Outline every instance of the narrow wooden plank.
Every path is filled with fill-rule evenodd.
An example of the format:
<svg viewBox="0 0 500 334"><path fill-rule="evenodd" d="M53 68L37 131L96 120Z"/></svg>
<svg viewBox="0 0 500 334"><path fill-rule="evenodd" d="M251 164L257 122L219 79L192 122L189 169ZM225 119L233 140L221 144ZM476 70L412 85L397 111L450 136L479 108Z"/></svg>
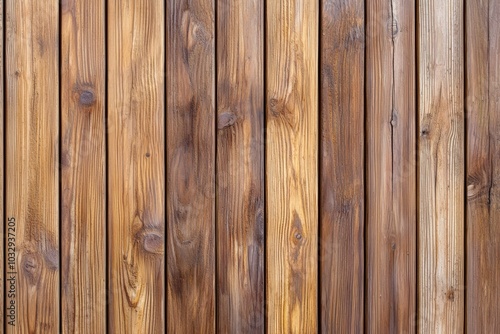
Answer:
<svg viewBox="0 0 500 334"><path fill-rule="evenodd" d="M61 281L62 329L64 333L106 333L106 261L102 259L106 253L105 242L106 234L105 193L106 189L105 176L105 33L104 0L79 1L75 0L66 0L62 2L61 33L61 134L62 138L61 155L61 236L62 270Z"/></svg>
<svg viewBox="0 0 500 334"><path fill-rule="evenodd" d="M267 328L269 333L312 333L318 330L318 285L318 253L317 249L318 231L318 59L319 1L283 0L267 2L267 119L266 179L267 221L267 288L268 321Z"/></svg>
<svg viewBox="0 0 500 334"><path fill-rule="evenodd" d="M500 277L500 266L498 262L500 255L500 168L500 147L498 143L500 131L499 103L500 99L500 37L500 2L492 0L488 1L468 0L466 4L467 95L467 253L467 319L467 333L500 333L500 288L498 284Z"/></svg>
<svg viewBox="0 0 500 334"><path fill-rule="evenodd" d="M7 165L6 170L6 213L8 220L8 232L12 233L7 240L7 252L15 251L15 262L8 262L7 273L9 277L7 303L14 311L14 317L8 318L7 333L59 333L59 148L58 138L59 118L59 30L58 23L59 2L54 0L44 1L19 0L6 2L6 71L7 79L6 112L6 129L7 133L6 152Z"/></svg>
<svg viewBox="0 0 500 334"><path fill-rule="evenodd" d="M416 294L416 135L415 14L415 1L399 0L376 0L367 2L366 79L367 158L366 175L367 190L366 253L366 299L365 303L366 321L365 329L369 333L415 333Z"/></svg>
<svg viewBox="0 0 500 334"><path fill-rule="evenodd" d="M0 219L5 220L4 211L4 192L5 188L4 181L4 164L5 162L4 149L4 86L3 82L4 76L4 60L3 53L4 55L3 22L3 0L0 0L0 34L2 37L0 40L0 111L0 184ZM4 270L0 270L0 328L4 329L4 321L7 320L4 308L4 284L6 284L4 273ZM4 248L2 244L0 247L0 262L3 268L8 265L4 260ZM0 226L0 234L6 238L6 242L8 242L8 235L3 232L8 230L3 225L7 223L2 223Z"/></svg>
<svg viewBox="0 0 500 334"><path fill-rule="evenodd" d="M364 0L322 0L321 45L321 156L320 183L321 192L320 241L321 327L322 333L362 333L364 317L363 311L364 287L364 92L365 14Z"/></svg>
<svg viewBox="0 0 500 334"><path fill-rule="evenodd" d="M422 333L436 332L443 333L461 333L464 329L464 173L464 67L463 0L437 1L423 0L418 2L419 56L419 181L418 292L418 331Z"/></svg>
<svg viewBox="0 0 500 334"><path fill-rule="evenodd" d="M263 333L265 328L264 299L264 146L263 138L264 94L263 62L264 50L264 3L260 0L219 0L217 10L217 85L218 113L217 154L217 212L218 306L217 310L218 322L218 333Z"/></svg>
<svg viewBox="0 0 500 334"><path fill-rule="evenodd" d="M165 329L165 302L164 297L165 285L164 268L165 192L165 153L164 117L165 112L164 83L164 55L165 51L164 24L164 3L160 1L122 0L109 0L108 5L108 184L108 199L109 249L108 270L110 289L110 303L108 328L111 333L162 333Z"/></svg>
<svg viewBox="0 0 500 334"><path fill-rule="evenodd" d="M215 46L215 5L213 0L173 0L168 2L167 13L167 89L168 93L167 146L167 214L168 218L167 261L168 280L167 289L167 311L168 333L215 333L215 176Z"/></svg>

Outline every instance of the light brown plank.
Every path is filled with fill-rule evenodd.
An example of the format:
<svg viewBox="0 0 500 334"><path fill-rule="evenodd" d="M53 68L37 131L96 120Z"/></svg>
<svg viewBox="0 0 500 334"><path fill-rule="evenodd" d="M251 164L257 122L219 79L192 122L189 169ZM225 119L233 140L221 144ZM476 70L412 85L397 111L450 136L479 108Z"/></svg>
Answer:
<svg viewBox="0 0 500 334"><path fill-rule="evenodd" d="M59 119L59 79L58 60L59 30L58 23L59 2L54 0L44 1L19 0L6 2L6 73L7 79L6 112L6 129L7 133L6 154L7 163L6 172L6 217L15 219L15 244L16 260L13 267L7 266L7 272L17 272L15 283L15 294L7 297L8 305L15 304L15 326L7 325L7 333L59 333L59 327L59 152L58 135ZM7 239L7 252L11 248Z"/></svg>
<svg viewBox="0 0 500 334"><path fill-rule="evenodd" d="M219 0L217 10L217 51L218 118L217 149L217 209L218 309L218 333L263 333L265 328L264 291L264 147L263 135L264 99L263 59L264 55L264 3L260 0Z"/></svg>
<svg viewBox="0 0 500 334"><path fill-rule="evenodd" d="M267 329L269 333L312 333L317 331L318 265L318 189L318 49L319 1L283 0L267 2L267 97L266 185L267 217L267 302L268 318Z"/></svg>
<svg viewBox="0 0 500 334"><path fill-rule="evenodd" d="M0 235L4 236L7 243L8 241L8 235L4 213L4 193L5 189L4 178L4 165L5 161L4 150L4 104L4 86L3 82L4 74L4 66L5 64L3 55L4 49L4 38L2 37L0 41L0 97L0 173L0 219L5 222L0 225ZM0 328L4 329L4 324L7 320L4 305L4 296L5 292L4 287L6 283L5 279L4 270L0 270ZM4 10L3 0L0 0L0 33L3 37L3 8ZM2 264L2 268L7 265L7 261L5 261L4 249L3 244L0 248L0 263Z"/></svg>
<svg viewBox="0 0 500 334"><path fill-rule="evenodd" d="M167 262L168 279L167 290L167 320L169 333L215 333L215 236L215 85L215 4L213 0L170 0L167 9L167 88L168 94L167 143L167 213L168 217Z"/></svg>
<svg viewBox="0 0 500 334"><path fill-rule="evenodd" d="M364 91L365 17L364 0L322 0L321 41L321 150L320 183L321 194L320 207L320 254L321 332L326 333L359 333L363 331L364 313L364 188Z"/></svg>
<svg viewBox="0 0 500 334"><path fill-rule="evenodd" d="M493 0L488 1L468 0L466 9L467 91L467 237L467 301L466 320L468 333L500 333L500 288L498 283L500 279L500 267L499 263L500 253L500 146L498 142L500 137L500 25L500 2Z"/></svg>
<svg viewBox="0 0 500 334"><path fill-rule="evenodd" d="M61 157L61 248L62 256L61 295L62 329L64 333L106 333L106 262L104 257L106 253L105 174L105 68L105 19L104 12L105 2L100 0L79 1L75 0L66 0L62 2L61 33L61 134L62 138Z"/></svg>
<svg viewBox="0 0 500 334"><path fill-rule="evenodd" d="M416 135L415 14L415 1L397 0L375 0L367 2L366 79L367 160L366 173L367 180L366 265L366 299L365 303L366 321L365 329L367 333L414 333L416 329L415 318L416 306Z"/></svg>
<svg viewBox="0 0 500 334"><path fill-rule="evenodd" d="M108 184L109 265L110 301L108 328L111 333L159 333L165 331L165 304L164 295L165 287L164 264L165 196L165 150L164 119L165 115L164 80L164 19L164 3L160 1L122 0L109 0L108 5Z"/></svg>
<svg viewBox="0 0 500 334"><path fill-rule="evenodd" d="M435 332L444 333L461 333L464 329L464 181L464 67L463 0L437 1L423 0L418 2L419 68L419 176L418 295L418 332L423 333Z"/></svg>

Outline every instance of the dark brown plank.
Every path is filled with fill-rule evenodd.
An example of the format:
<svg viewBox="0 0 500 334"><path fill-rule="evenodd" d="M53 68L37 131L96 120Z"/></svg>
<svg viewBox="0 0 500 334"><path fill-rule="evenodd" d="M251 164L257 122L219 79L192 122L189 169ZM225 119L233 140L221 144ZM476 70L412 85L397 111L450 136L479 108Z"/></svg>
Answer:
<svg viewBox="0 0 500 334"><path fill-rule="evenodd" d="M219 0L217 10L217 70L218 99L217 168L217 214L218 304L217 308L218 324L217 333L263 333L265 328L264 299L264 147L263 137L264 93L263 63L264 49L264 3L260 0Z"/></svg>
<svg viewBox="0 0 500 334"><path fill-rule="evenodd" d="M369 333L414 333L416 329L415 316L416 310L416 129L415 20L415 3L411 0L367 0L366 77L366 113L367 147L366 184L368 197L366 205L366 296L365 305L366 319L365 330Z"/></svg>
<svg viewBox="0 0 500 334"><path fill-rule="evenodd" d="M105 243L106 235L105 193L106 189L105 176L105 67L105 32L104 1L100 0L79 1L75 0L66 0L62 2L61 37L61 126L62 139L61 156L61 212L62 220L61 231L62 273L61 277L62 329L63 333L104 333L106 329L106 262L102 259L106 252Z"/></svg>
<svg viewBox="0 0 500 334"><path fill-rule="evenodd" d="M495 0L484 1L476 0L468 0L466 10L467 89L466 93L467 109L467 261L466 325L468 333L500 333L500 266L499 262L500 256L500 114L500 2Z"/></svg>
<svg viewBox="0 0 500 334"><path fill-rule="evenodd" d="M167 206L168 224L167 257L168 284L167 291L167 320L169 333L215 333L215 150L215 7L213 0L172 0L167 2L167 99L168 103L167 124Z"/></svg>
<svg viewBox="0 0 500 334"><path fill-rule="evenodd" d="M322 0L321 41L321 107L320 120L321 124L320 207L320 254L321 332L326 333L361 333L363 328L364 246L363 238L364 228L364 55L365 41L364 0Z"/></svg>

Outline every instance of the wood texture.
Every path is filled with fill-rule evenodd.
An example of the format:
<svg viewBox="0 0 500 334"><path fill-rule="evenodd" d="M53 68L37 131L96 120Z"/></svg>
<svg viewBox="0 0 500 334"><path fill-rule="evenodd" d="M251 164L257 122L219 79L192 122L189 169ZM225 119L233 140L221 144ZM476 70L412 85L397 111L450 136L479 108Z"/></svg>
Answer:
<svg viewBox="0 0 500 334"><path fill-rule="evenodd" d="M366 134L367 156L366 177L367 187L366 218L366 299L365 303L366 321L365 329L367 333L414 333L416 329L415 322L416 304L416 123L415 28L415 1L391 0L367 1L366 78Z"/></svg>
<svg viewBox="0 0 500 334"><path fill-rule="evenodd" d="M6 129L7 133L6 154L7 163L6 206L6 217L15 219L15 243L16 259L14 268L7 267L8 272L17 272L15 283L15 295L7 298L8 305L15 303L15 326L6 325L6 333L59 333L59 170L58 166L59 154L58 132L59 116L59 72L58 67L59 41L59 5L57 1L40 1L20 0L6 2L6 76L7 80L6 111Z"/></svg>
<svg viewBox="0 0 500 334"><path fill-rule="evenodd" d="M500 255L500 168L497 164L500 160L500 146L498 142L500 134L500 117L499 113L500 91L500 21L500 2L492 0L488 1L468 0L466 9L467 89L467 241L467 301L466 320L468 333L500 333L500 288L498 284L500 277L499 259Z"/></svg>
<svg viewBox="0 0 500 334"><path fill-rule="evenodd" d="M312 333L317 331L318 265L318 193L318 55L319 1L284 0L267 2L267 118L266 178L267 220L267 294L268 318L267 329L269 333Z"/></svg>
<svg viewBox="0 0 500 334"><path fill-rule="evenodd" d="M365 17L364 0L322 0L321 41L321 122L320 211L320 239L321 329L322 333L359 333L363 331L364 267L364 151L364 89Z"/></svg>
<svg viewBox="0 0 500 334"><path fill-rule="evenodd" d="M464 67L463 0L439 1L423 0L418 3L419 51L418 65L419 69L419 170L418 301L418 332L423 333L435 332L444 333L461 333L464 329L464 185Z"/></svg>
<svg viewBox="0 0 500 334"><path fill-rule="evenodd" d="M172 333L215 333L215 205L215 98L215 5L213 0L173 0L168 2L167 15L167 90L168 94L167 145L168 176L167 183L167 205L168 225L167 258L168 286L167 291L167 313L168 331Z"/></svg>
<svg viewBox="0 0 500 334"><path fill-rule="evenodd" d="M164 68L165 40L164 35L165 9L162 1L119 0L109 0L108 5L108 130L108 201L109 249L108 270L110 289L110 302L108 328L111 333L159 333L165 331L165 277L164 272L165 188L165 127Z"/></svg>
<svg viewBox="0 0 500 334"><path fill-rule="evenodd" d="M217 129L217 215L218 305L217 309L218 323L217 333L263 333L265 328L264 297L264 204L264 135L263 130L264 108L264 75L263 67L264 45L264 3L259 0L219 0L217 10L217 86Z"/></svg>
<svg viewBox="0 0 500 334"><path fill-rule="evenodd" d="M61 154L61 246L62 260L61 289L62 329L64 333L105 333L106 327L106 287L106 261L102 259L106 255L105 170L105 66L105 30L104 1L98 0L81 1L73 0L66 0L62 2L61 31L61 85L65 88L61 90L61 135L62 139Z"/></svg>
<svg viewBox="0 0 500 334"><path fill-rule="evenodd" d="M0 38L0 78L2 78L0 85L0 161L0 218L3 222L7 222L4 209L4 192L5 188L4 169L5 158L4 143L4 122L5 118L4 105L5 105L4 98L4 68L5 64L4 59L4 39ZM5 296L4 298L5 292L4 287L6 284L4 270L0 270L0 328L4 329L4 324L7 320L4 306ZM3 37L4 27L4 18L3 14L4 7L3 0L0 0L0 33ZM2 268L6 265L5 258L5 248L3 244L0 248L0 263L2 264ZM8 236L5 224L7 223L0 223L0 235L4 236L6 242L8 243Z"/></svg>

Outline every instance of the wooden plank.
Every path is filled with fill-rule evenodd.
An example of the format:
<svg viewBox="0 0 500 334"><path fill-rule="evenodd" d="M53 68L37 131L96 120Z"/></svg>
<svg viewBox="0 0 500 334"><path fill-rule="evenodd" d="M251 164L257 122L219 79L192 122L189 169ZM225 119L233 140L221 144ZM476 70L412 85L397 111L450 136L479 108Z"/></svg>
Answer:
<svg viewBox="0 0 500 334"><path fill-rule="evenodd" d="M366 284L367 292L365 304L366 319L365 330L370 333L414 333L416 329L415 322L416 304L416 100L415 49L415 1L399 0L377 0L367 2L366 79L366 96L367 156L366 177L368 198L366 205Z"/></svg>
<svg viewBox="0 0 500 334"><path fill-rule="evenodd" d="M497 57L500 53L500 3L493 0L487 1L471 0L466 2L467 6L466 10L467 90L467 236L467 301L466 320L468 333L500 333L500 289L498 285L500 278L500 267L498 261L500 254L500 168L497 163L500 159L500 147L498 143L500 130L499 102L500 98L500 61Z"/></svg>
<svg viewBox="0 0 500 334"><path fill-rule="evenodd" d="M2 0L0 0L0 33L2 37L0 40L0 96L0 168L0 219L6 222L4 214L4 192L5 188L4 179L4 165L5 161L4 148L4 103L4 86L3 82L4 76L4 47L3 28L4 30L3 21L3 12L4 8ZM3 245L0 248L0 262L2 265L2 270L0 270L0 328L4 329L4 323L7 319L4 307L5 293L4 286L6 283L3 267L7 266L7 261L4 263L4 253L5 251ZM8 231L6 227L7 222L4 223L0 224L0 235L3 235L8 244L8 235L3 233Z"/></svg>
<svg viewBox="0 0 500 334"><path fill-rule="evenodd" d="M160 1L122 0L109 0L108 5L108 183L108 201L109 247L108 270L110 289L110 302L108 330L113 333L159 333L165 331L165 302L164 298L165 284L164 269L165 191L165 153L164 117L165 112L164 81L164 19L164 3Z"/></svg>
<svg viewBox="0 0 500 334"><path fill-rule="evenodd" d="M217 10L217 85L218 113L217 154L217 209L218 309L218 333L263 333L265 328L264 299L264 146L263 138L264 94L263 62L264 50L264 3L259 0L219 0Z"/></svg>
<svg viewBox="0 0 500 334"><path fill-rule="evenodd" d="M419 174L418 297L418 331L422 333L436 332L445 333L461 333L464 329L464 181L464 69L463 0L440 1L424 0L418 2L419 67Z"/></svg>
<svg viewBox="0 0 500 334"><path fill-rule="evenodd" d="M267 2L267 115L266 120L267 136L266 162L267 240L267 302L268 320L267 329L269 333L312 333L318 330L318 295L318 256L317 246L318 238L318 97L318 51L319 1L282 0Z"/></svg>
<svg viewBox="0 0 500 334"><path fill-rule="evenodd" d="M61 281L62 329L64 333L106 333L106 261L102 261L106 253L105 173L105 30L104 2L100 0L89 0L84 2L75 0L66 0L62 2L61 31L61 85L61 130L62 134L61 159L61 238L62 268Z"/></svg>
<svg viewBox="0 0 500 334"><path fill-rule="evenodd" d="M364 258L364 107L365 8L363 0L322 0L321 38L321 122L320 211L320 261L321 305L321 332L326 333L359 333L363 331Z"/></svg>
<svg viewBox="0 0 500 334"><path fill-rule="evenodd" d="M6 174L6 215L14 230L9 226L8 232L15 233L13 244L7 238L7 253L15 249L16 261L6 268L9 276L9 289L16 291L7 297L7 304L15 309L15 316L6 321L14 320L14 325L7 323L6 333L59 333L59 325L59 148L58 138L59 116L59 65L58 61L59 47L59 5L58 1L40 1L21 0L6 2L6 72L7 78L6 113L6 157L7 161Z"/></svg>
<svg viewBox="0 0 500 334"><path fill-rule="evenodd" d="M215 67L215 5L213 0L173 0L168 2L167 13L167 89L168 93L167 146L168 175L167 184L167 214L168 218L167 259L168 282L167 287L167 313L168 333L215 333L215 199Z"/></svg>

